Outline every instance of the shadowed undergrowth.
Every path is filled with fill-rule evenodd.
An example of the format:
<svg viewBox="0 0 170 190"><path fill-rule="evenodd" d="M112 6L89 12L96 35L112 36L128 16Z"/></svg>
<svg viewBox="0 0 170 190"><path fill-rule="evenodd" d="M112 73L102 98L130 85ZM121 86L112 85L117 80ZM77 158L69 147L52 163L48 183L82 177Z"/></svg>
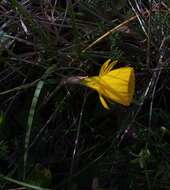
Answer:
<svg viewBox="0 0 170 190"><path fill-rule="evenodd" d="M147 1L133 0L110 1L82 0L76 1L50 0L28 1L24 0L20 1L14 0L10 1L0 0L0 136L0 189L54 189L82 190L87 189L97 190L101 189L110 190L130 190L157 189L161 190L170 189L170 124L169 79L170 21L170 1ZM135 69L136 87L134 101L128 108L115 103L110 103L111 110L106 110L102 107L97 93L83 86L66 84L68 78L74 76L97 76L101 66L106 59L119 60L115 68L130 66Z"/></svg>

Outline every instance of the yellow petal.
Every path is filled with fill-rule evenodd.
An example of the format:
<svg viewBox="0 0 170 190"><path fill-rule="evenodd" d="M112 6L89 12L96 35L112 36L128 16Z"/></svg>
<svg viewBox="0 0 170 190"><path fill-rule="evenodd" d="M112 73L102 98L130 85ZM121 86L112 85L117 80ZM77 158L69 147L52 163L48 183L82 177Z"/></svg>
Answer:
<svg viewBox="0 0 170 190"><path fill-rule="evenodd" d="M133 99L134 92L135 86L135 81L134 72L133 68L129 67L122 67L124 68L116 69L103 76L100 81L102 87L99 89L101 90L100 93L111 100L119 103L126 106L129 106Z"/></svg>
<svg viewBox="0 0 170 190"><path fill-rule="evenodd" d="M97 76L95 77L87 77L82 79L81 82L83 84L88 87L98 91L99 89L98 81L97 83L99 77Z"/></svg>
<svg viewBox="0 0 170 190"><path fill-rule="evenodd" d="M111 59L108 59L102 66L100 70L99 75L100 76L104 75L111 71L114 66L116 65L117 61L112 61L111 63Z"/></svg>
<svg viewBox="0 0 170 190"><path fill-rule="evenodd" d="M100 93L99 97L102 104L104 108L105 108L109 110L110 109L107 103L101 94Z"/></svg>
<svg viewBox="0 0 170 190"><path fill-rule="evenodd" d="M100 81L100 85L102 86L100 89L99 93L100 93L105 97L111 100L119 103L124 105L123 101L124 99L124 97L113 87L107 83L105 82Z"/></svg>
<svg viewBox="0 0 170 190"><path fill-rule="evenodd" d="M90 77L84 78L82 80L82 84L83 84L97 91L98 91L100 100L103 106L107 109L109 109L109 107L105 99L108 100L114 101L123 105L128 106L130 105L133 99L133 97L135 89L135 80L134 69L131 67L125 67L113 70L111 70L116 62L111 62L110 64L110 60L107 60L102 67L99 76Z"/></svg>

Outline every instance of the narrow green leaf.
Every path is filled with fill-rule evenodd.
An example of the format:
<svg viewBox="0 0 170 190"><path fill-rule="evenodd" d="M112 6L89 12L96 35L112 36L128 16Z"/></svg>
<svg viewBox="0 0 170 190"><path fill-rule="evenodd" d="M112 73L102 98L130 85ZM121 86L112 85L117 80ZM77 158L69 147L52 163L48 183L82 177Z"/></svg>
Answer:
<svg viewBox="0 0 170 190"><path fill-rule="evenodd" d="M41 91L44 84L45 83L41 80L40 80L37 85L34 95L31 106L29 113L27 124L28 126L26 133L25 141L24 150L24 166L23 179L25 178L26 168L28 155L29 145L31 132L33 120L35 112L39 97Z"/></svg>
<svg viewBox="0 0 170 190"><path fill-rule="evenodd" d="M43 188L38 186L32 185L28 183L17 180L14 179L3 175L0 175L0 178L6 180L6 181L14 183L22 186L25 187L36 190L51 190L47 188Z"/></svg>

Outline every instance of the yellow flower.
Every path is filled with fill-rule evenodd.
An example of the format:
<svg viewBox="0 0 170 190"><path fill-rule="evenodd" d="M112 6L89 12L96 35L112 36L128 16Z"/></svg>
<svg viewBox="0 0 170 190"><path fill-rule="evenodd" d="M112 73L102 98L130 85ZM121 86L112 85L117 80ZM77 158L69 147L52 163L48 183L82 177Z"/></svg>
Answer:
<svg viewBox="0 0 170 190"><path fill-rule="evenodd" d="M118 61L111 61L109 58L102 66L98 76L82 78L81 80L82 84L95 90L98 91L100 100L103 106L107 109L109 109L109 107L107 101L114 101L121 104L125 106L129 106L133 99L133 97L135 89L135 80L134 69L131 67L124 67L112 70L112 69L117 62Z"/></svg>

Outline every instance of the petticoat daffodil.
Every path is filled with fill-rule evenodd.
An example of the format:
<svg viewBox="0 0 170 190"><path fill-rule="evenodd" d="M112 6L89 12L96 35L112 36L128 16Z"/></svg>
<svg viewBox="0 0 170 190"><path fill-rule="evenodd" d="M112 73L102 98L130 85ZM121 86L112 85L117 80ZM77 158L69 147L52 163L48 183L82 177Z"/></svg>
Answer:
<svg viewBox="0 0 170 190"><path fill-rule="evenodd" d="M99 73L99 76L87 77L81 79L81 83L88 87L89 87L95 90L99 93L99 97L101 102L104 107L104 108L109 109L109 107L107 101L113 101L121 104L125 106L129 106L133 99L133 97L135 89L135 80L134 69L131 67L124 67L112 70L117 61L111 61L109 58L102 66Z"/></svg>

